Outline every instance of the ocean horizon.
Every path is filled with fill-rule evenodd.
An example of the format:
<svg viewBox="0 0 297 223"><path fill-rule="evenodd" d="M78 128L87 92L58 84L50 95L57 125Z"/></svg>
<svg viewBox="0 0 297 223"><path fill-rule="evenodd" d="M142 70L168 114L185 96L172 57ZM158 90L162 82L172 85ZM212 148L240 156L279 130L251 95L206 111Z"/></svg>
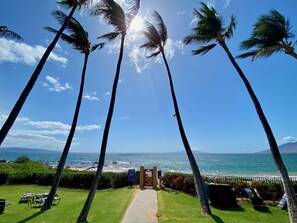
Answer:
<svg viewBox="0 0 297 223"><path fill-rule="evenodd" d="M254 153L244 154L234 154L230 153L226 154L194 153L199 168L202 175L227 176L264 176L268 177L275 176L280 176L272 158L271 154ZM158 153L108 153L106 154L104 171L110 171L119 172L126 171L129 169L134 169L138 170L142 165L148 168L156 167L164 173L167 172L174 172L191 173L191 169L185 152L180 152ZM45 150L16 150L0 150L0 160L14 161L21 156L26 156L32 160L42 162L52 166L56 166L60 158L61 152ZM68 167L88 170L92 170L96 169L98 163L99 153L84 153L70 152L65 165ZM290 176L297 176L297 154L283 154L282 157Z"/></svg>

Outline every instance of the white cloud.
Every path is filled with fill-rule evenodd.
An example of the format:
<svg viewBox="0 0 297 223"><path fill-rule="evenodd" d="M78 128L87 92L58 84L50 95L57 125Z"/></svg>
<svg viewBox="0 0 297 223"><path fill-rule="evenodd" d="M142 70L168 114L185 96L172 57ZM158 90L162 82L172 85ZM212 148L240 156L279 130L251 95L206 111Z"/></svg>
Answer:
<svg viewBox="0 0 297 223"><path fill-rule="evenodd" d="M46 49L46 48L40 45L31 46L24 43L16 42L12 40L8 40L4 38L0 38L0 63L10 62L13 63L20 63L32 66L36 64L37 64L44 53ZM65 66L67 62L67 58L64 57L60 55L58 55L52 52L49 57L48 59L54 62L57 62Z"/></svg>
<svg viewBox="0 0 297 223"><path fill-rule="evenodd" d="M179 12L178 11L177 16L182 16L188 11L184 10Z"/></svg>
<svg viewBox="0 0 297 223"><path fill-rule="evenodd" d="M128 55L132 64L133 64L137 72L140 73L144 70L149 67L148 60L146 57L146 53L147 54L145 49L141 49L137 46L135 46L129 53Z"/></svg>
<svg viewBox="0 0 297 223"><path fill-rule="evenodd" d="M85 131L89 131L97 129L101 129L101 125L89 125L81 126L82 125L78 126L77 125L76 130L77 130L81 132Z"/></svg>
<svg viewBox="0 0 297 223"><path fill-rule="evenodd" d="M122 79L119 79L118 83L119 81L119 84L123 83L125 79L124 78L120 78Z"/></svg>
<svg viewBox="0 0 297 223"><path fill-rule="evenodd" d="M60 83L58 78L55 78L51 76L47 75L45 79L46 79L47 82L42 82L42 86L50 90L50 91L61 92L63 91L72 89L72 86L68 83L62 84Z"/></svg>
<svg viewBox="0 0 297 223"><path fill-rule="evenodd" d="M108 90L108 92L105 92L103 97L106 97L110 95L111 94Z"/></svg>
<svg viewBox="0 0 297 223"><path fill-rule="evenodd" d="M50 121L34 121L25 117L21 117L16 120L14 128L9 132L4 142L4 146L17 146L24 147L47 148L63 148L65 144L66 137L68 136L71 125L60 122ZM101 125L80 125L76 127L77 132L82 132L96 130L101 129ZM1 122L7 119L7 115L0 115L0 122ZM77 142L73 142L72 145L78 144Z"/></svg>
<svg viewBox="0 0 297 223"><path fill-rule="evenodd" d="M100 100L96 95L98 94L95 92L90 92L92 93L87 93L82 97L84 98L91 101L100 101Z"/></svg>
<svg viewBox="0 0 297 223"><path fill-rule="evenodd" d="M220 6L224 8L224 9L228 7L230 3L230 0L207 0L205 3L210 7L214 7L214 8L218 6Z"/></svg>
<svg viewBox="0 0 297 223"><path fill-rule="evenodd" d="M195 27L198 21L198 18L195 16L191 21L189 25L190 29L191 28Z"/></svg>
<svg viewBox="0 0 297 223"><path fill-rule="evenodd" d="M297 138L291 136L287 136L283 138L280 142L280 144L283 144L291 142L297 142Z"/></svg>
<svg viewBox="0 0 297 223"><path fill-rule="evenodd" d="M128 120L132 118L129 116L124 116L119 118L121 120Z"/></svg>

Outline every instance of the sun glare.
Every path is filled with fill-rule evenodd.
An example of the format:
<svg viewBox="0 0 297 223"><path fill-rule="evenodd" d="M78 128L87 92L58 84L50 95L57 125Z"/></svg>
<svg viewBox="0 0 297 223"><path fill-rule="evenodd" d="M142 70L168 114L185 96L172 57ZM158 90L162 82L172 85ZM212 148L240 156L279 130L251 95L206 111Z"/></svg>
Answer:
<svg viewBox="0 0 297 223"><path fill-rule="evenodd" d="M130 30L133 32L139 31L143 29L144 24L143 19L139 16L135 16L135 17L131 23L130 26Z"/></svg>

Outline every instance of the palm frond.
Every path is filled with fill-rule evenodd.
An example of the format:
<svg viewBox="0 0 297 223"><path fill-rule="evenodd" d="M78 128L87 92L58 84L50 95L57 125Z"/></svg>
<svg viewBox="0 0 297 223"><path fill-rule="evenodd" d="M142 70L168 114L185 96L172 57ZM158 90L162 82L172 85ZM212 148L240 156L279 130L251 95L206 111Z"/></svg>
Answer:
<svg viewBox="0 0 297 223"><path fill-rule="evenodd" d="M259 51L255 50L254 50L247 52L239 55L234 58L238 59L243 59L248 57L252 57Z"/></svg>
<svg viewBox="0 0 297 223"><path fill-rule="evenodd" d="M205 54L215 47L217 44L209 44L211 45L202 46L197 49L198 50L193 50L192 53L193 55L197 55L201 54L203 55Z"/></svg>
<svg viewBox="0 0 297 223"><path fill-rule="evenodd" d="M63 25L65 22L67 18L67 15L63 12L59 10L55 10L51 12L52 16L57 20L60 25Z"/></svg>
<svg viewBox="0 0 297 223"><path fill-rule="evenodd" d="M108 23L115 27L116 31L124 33L126 32L126 17L124 11L119 4L118 4L113 0L102 0L102 1L94 6L91 12L92 15L100 15L107 20Z"/></svg>
<svg viewBox="0 0 297 223"><path fill-rule="evenodd" d="M68 34L62 33L61 38L63 40L69 44L73 46L71 47L82 52L83 53L89 53L90 49L90 43L88 38L88 34L84 29L80 23L73 17L72 17L69 22L65 30L66 32L67 30ZM61 11L56 10L52 13L57 20L62 25L67 18L67 15ZM46 27L45 29L51 32L57 33L58 31L50 27Z"/></svg>
<svg viewBox="0 0 297 223"><path fill-rule="evenodd" d="M216 39L212 36L209 36L205 34L206 35L201 35L197 32L194 31L193 33L187 36L183 39L183 43L187 45L193 43L207 43L215 40Z"/></svg>
<svg viewBox="0 0 297 223"><path fill-rule="evenodd" d="M91 52L95 51L97 48L102 49L104 47L105 43L98 43L100 44L95 44L91 46Z"/></svg>
<svg viewBox="0 0 297 223"><path fill-rule="evenodd" d="M127 15L126 13L127 21L128 26L129 26L134 18L137 14L139 10L140 6L140 0L134 0L132 4L132 5L128 11Z"/></svg>
<svg viewBox="0 0 297 223"><path fill-rule="evenodd" d="M86 7L86 8L92 5L92 0L76 0L78 1L70 0L61 0L57 2L60 6L66 9L70 9L74 7L76 4L77 3L78 8Z"/></svg>
<svg viewBox="0 0 297 223"><path fill-rule="evenodd" d="M159 46L151 42L147 42L145 43L138 48L144 48L150 50L154 50L159 48Z"/></svg>
<svg viewBox="0 0 297 223"><path fill-rule="evenodd" d="M147 42L151 42L149 43L156 45L156 47L160 47L162 46L161 42L161 38L156 28L153 24L148 21L146 21L146 31L143 32L143 33L147 40Z"/></svg>
<svg viewBox="0 0 297 223"><path fill-rule="evenodd" d="M118 37L118 35L121 33L119 32L112 32L105 34L97 38L100 39L100 38L107 39L109 41L111 41Z"/></svg>
<svg viewBox="0 0 297 223"><path fill-rule="evenodd" d="M160 50L156 52L155 52L145 58L149 58L147 59L152 58L158 56L161 52Z"/></svg>
<svg viewBox="0 0 297 223"><path fill-rule="evenodd" d="M232 15L231 18L231 20L226 32L225 32L224 36L228 39L230 39L233 35L233 30L236 29L236 23L234 15Z"/></svg>
<svg viewBox="0 0 297 223"><path fill-rule="evenodd" d="M257 51L253 56L252 59L253 61L257 59L258 57L262 57L266 58L270 56L275 53L278 53L282 51L282 47L278 46L270 46L272 47L267 47Z"/></svg>
<svg viewBox="0 0 297 223"><path fill-rule="evenodd" d="M155 10L153 15L157 22L157 29L163 43L164 46L168 37L167 30L167 28L160 14L156 11Z"/></svg>
<svg viewBox="0 0 297 223"><path fill-rule="evenodd" d="M15 39L22 40L22 37L18 34L8 29L10 28L7 26L0 26L0 37L8 38L11 39Z"/></svg>

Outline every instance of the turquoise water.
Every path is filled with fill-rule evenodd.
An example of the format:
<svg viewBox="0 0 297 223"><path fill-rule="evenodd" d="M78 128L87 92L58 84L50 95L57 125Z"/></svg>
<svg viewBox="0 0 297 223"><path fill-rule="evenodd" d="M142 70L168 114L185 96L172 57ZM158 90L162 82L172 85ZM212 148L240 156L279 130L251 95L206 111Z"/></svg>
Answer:
<svg viewBox="0 0 297 223"><path fill-rule="evenodd" d="M270 154L196 154L195 156L201 173L204 175L221 175L244 176L279 176L278 172ZM187 157L184 153L108 153L106 156L105 165L111 168L125 170L131 168L139 169L139 166L143 165L148 168L155 166L163 172L168 172L170 171L192 173L188 162ZM32 160L44 162L54 166L60 158L60 152L54 152L30 153L22 152L4 152L0 150L0 159L14 160L21 155L26 155ZM98 154L94 153L70 153L67 160L66 165L73 167L86 168L96 167L98 159ZM286 154L282 156L290 176L297 176L297 154Z"/></svg>

